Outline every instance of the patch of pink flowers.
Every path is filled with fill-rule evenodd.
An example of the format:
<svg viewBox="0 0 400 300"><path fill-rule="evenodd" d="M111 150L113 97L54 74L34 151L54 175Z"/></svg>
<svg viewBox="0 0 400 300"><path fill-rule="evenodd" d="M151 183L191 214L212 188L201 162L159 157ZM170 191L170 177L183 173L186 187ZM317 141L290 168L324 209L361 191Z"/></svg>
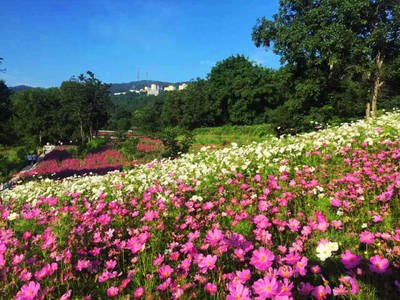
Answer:
<svg viewBox="0 0 400 300"><path fill-rule="evenodd" d="M220 299L323 299L364 295L362 287L368 284L378 290L383 299L395 295L400 285L400 229L398 220L400 188L400 144L396 141L386 141L376 145L361 147L357 144L339 149L332 149L326 144L308 152L304 161L293 161L289 158L280 163L286 167L255 173L245 171L222 174L211 186L195 180L188 183L170 173L173 183L164 185L156 181L147 189L139 190L125 182L124 174L115 175L113 185L119 193L104 192L95 197L69 192L62 196L47 195L27 203L14 199L7 203L0 201L0 294L9 299L103 299L108 298L129 299L204 299L211 296ZM86 161L91 165L105 162L106 158L93 156ZM81 168L80 162L69 161L70 167ZM118 162L118 154L112 154Z"/></svg>

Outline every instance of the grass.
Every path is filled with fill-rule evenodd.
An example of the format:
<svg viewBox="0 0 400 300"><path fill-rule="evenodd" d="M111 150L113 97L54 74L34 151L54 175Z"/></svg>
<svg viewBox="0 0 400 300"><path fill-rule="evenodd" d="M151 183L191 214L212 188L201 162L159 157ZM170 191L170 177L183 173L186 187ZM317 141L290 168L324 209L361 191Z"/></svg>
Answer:
<svg viewBox="0 0 400 300"><path fill-rule="evenodd" d="M27 164L25 157L24 151L24 147L21 146L11 147L0 146L0 182L5 182L10 179L13 173L17 172Z"/></svg>
<svg viewBox="0 0 400 300"><path fill-rule="evenodd" d="M200 149L201 147L209 145L215 146L216 148L220 148L226 145L233 143L237 143L238 145L242 145L249 144L253 142L258 142L263 141L269 137L273 135L273 131L269 124L260 124L258 125L247 125L241 126L235 125L227 125L219 127L214 127L200 128L193 130L194 136L194 143L191 149L194 152Z"/></svg>

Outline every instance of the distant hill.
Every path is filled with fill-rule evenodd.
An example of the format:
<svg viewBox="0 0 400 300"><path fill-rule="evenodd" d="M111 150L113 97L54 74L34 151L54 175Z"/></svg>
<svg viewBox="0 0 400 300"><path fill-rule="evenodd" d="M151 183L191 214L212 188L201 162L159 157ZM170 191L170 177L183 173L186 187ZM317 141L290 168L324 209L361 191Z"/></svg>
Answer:
<svg viewBox="0 0 400 300"><path fill-rule="evenodd" d="M162 87L172 85L177 86L185 82L168 82L152 80L141 80L139 81L134 81L126 83L110 83L110 93L127 92L131 89L139 90L144 88L145 86L149 86L152 84L156 84L162 86ZM19 86L10 87L11 90L15 92L33 89L36 87L33 87L25 85L17 85Z"/></svg>
<svg viewBox="0 0 400 300"><path fill-rule="evenodd" d="M134 81L127 83L111 83L110 92L110 93L127 92L131 89L135 89L138 90L142 89L146 86L150 86L152 84L156 84L164 87L165 86L174 85L176 86L183 83L184 82L179 82L175 83L171 82L167 82L151 80L142 80L138 81Z"/></svg>
<svg viewBox="0 0 400 300"><path fill-rule="evenodd" d="M25 85L17 85L19 86L9 87L12 91L14 91L15 92L27 90L33 89L36 87L33 87Z"/></svg>

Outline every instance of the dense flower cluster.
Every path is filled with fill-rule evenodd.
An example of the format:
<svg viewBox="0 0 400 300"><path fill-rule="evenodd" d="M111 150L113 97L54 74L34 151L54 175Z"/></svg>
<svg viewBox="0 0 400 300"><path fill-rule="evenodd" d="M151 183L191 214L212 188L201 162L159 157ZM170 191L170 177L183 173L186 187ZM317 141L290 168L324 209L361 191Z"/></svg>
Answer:
<svg viewBox="0 0 400 300"><path fill-rule="evenodd" d="M399 219L400 171L400 114L388 114L378 119L300 136L283 138L241 148L233 147L213 152L204 151L172 161L154 162L125 173L116 172L105 175L59 181L47 180L26 183L2 194L0 209L0 294L18 299L63 298L101 299L105 298L220 299L324 299L335 296L367 298L372 294L385 300L400 292L400 229Z"/></svg>
<svg viewBox="0 0 400 300"><path fill-rule="evenodd" d="M67 151L62 146L58 146L50 155L40 162L32 169L23 173L22 176L26 177L30 177L38 175L50 175L57 178L61 178L76 175L80 175L92 173L100 174L104 174L110 171L116 170L120 170L130 162L118 151L113 149L109 149L88 154L82 159L64 157Z"/></svg>

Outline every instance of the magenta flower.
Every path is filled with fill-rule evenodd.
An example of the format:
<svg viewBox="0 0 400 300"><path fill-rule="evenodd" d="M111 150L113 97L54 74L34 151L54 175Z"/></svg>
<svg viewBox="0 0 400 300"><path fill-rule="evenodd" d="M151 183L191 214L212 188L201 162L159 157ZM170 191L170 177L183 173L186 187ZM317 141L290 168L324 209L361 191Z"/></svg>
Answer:
<svg viewBox="0 0 400 300"><path fill-rule="evenodd" d="M372 272L379 273L385 273L389 266L389 262L386 258L382 258L381 256L377 254L377 255L371 257L370 260L371 264L369 266L370 271Z"/></svg>
<svg viewBox="0 0 400 300"><path fill-rule="evenodd" d="M205 286L205 291L211 295L212 295L216 294L217 290L217 286L215 284L211 283L207 283Z"/></svg>
<svg viewBox="0 0 400 300"><path fill-rule="evenodd" d="M118 295L119 291L117 287L113 286L107 289L107 296L110 297L114 297Z"/></svg>
<svg viewBox="0 0 400 300"><path fill-rule="evenodd" d="M368 231L364 231L359 235L359 239L361 243L369 244L373 244L375 242L374 235L374 234Z"/></svg>
<svg viewBox="0 0 400 300"><path fill-rule="evenodd" d="M144 288L142 287L140 287L136 289L134 293L134 298L141 298L144 294Z"/></svg>
<svg viewBox="0 0 400 300"><path fill-rule="evenodd" d="M303 276L305 276L307 272L306 267L308 263L308 261L307 257L303 256L305 257L300 258L302 259L298 261L295 266L295 271L299 274Z"/></svg>
<svg viewBox="0 0 400 300"><path fill-rule="evenodd" d="M19 254L21 255L15 255L13 258L13 265L16 265L23 261L24 257L24 254Z"/></svg>
<svg viewBox="0 0 400 300"><path fill-rule="evenodd" d="M208 255L205 257L200 258L200 260L198 264L199 267L203 273L207 272L207 270L211 270L215 267L216 259L217 261L217 256L215 255Z"/></svg>
<svg viewBox="0 0 400 300"><path fill-rule="evenodd" d="M250 290L239 282L233 282L228 285L229 294L227 296L226 300L239 300L237 299L244 300L251 300L250 294Z"/></svg>
<svg viewBox="0 0 400 300"><path fill-rule="evenodd" d="M274 260L274 255L270 250L263 248L265 247L261 247L258 249L253 251L253 254L250 262L257 270L264 271L269 268L272 264Z"/></svg>
<svg viewBox="0 0 400 300"><path fill-rule="evenodd" d="M277 294L279 289L279 285L275 277L270 278L266 277L262 278L264 279L260 279L255 282L254 283L252 287L255 294L257 294L263 299L268 298L272 298Z"/></svg>
<svg viewBox="0 0 400 300"><path fill-rule="evenodd" d="M88 268L90 263L90 261L88 260L78 260L77 264L75 268L78 271L82 271L84 269Z"/></svg>
<svg viewBox="0 0 400 300"><path fill-rule="evenodd" d="M209 244L213 246L217 245L219 241L223 239L224 237L224 236L221 230L217 229L213 230L208 231L207 236L206 234L206 239Z"/></svg>
<svg viewBox="0 0 400 300"><path fill-rule="evenodd" d="M347 294L347 290L345 286L342 284L341 284L337 287L333 288L333 295L336 296L343 296Z"/></svg>
<svg viewBox="0 0 400 300"><path fill-rule="evenodd" d="M20 300L30 300L34 299L37 295L40 289L40 284L33 281L30 281L29 283L22 286L20 291L17 294L15 298L15 299Z"/></svg>
<svg viewBox="0 0 400 300"><path fill-rule="evenodd" d="M307 296L313 291L314 287L311 283L307 282L300 282L299 287L298 285L298 290L301 296Z"/></svg>
<svg viewBox="0 0 400 300"><path fill-rule="evenodd" d="M250 281L251 275L251 274L250 270L246 269L241 271L236 271L236 273L238 280L242 283L246 283L249 279Z"/></svg>
<svg viewBox="0 0 400 300"><path fill-rule="evenodd" d="M345 252L341 254L341 261L345 267L347 269L351 269L359 265L361 258L358 256L354 254L349 250L346 250Z"/></svg>
<svg viewBox="0 0 400 300"><path fill-rule="evenodd" d="M311 294L316 298L314 299L320 300L324 299L328 296L327 295L331 293L331 288L330 290L329 286L325 286L319 285L314 288Z"/></svg>
<svg viewBox="0 0 400 300"><path fill-rule="evenodd" d="M172 273L173 273L174 269L172 268L168 265L165 265L160 268L158 274L159 272L159 275L160 279L169 278Z"/></svg>
<svg viewBox="0 0 400 300"><path fill-rule="evenodd" d="M350 293L351 295L355 295L359 292L360 288L359 285L354 277L349 276L345 276L341 278L340 277L339 281L347 286L351 287L350 288Z"/></svg>

